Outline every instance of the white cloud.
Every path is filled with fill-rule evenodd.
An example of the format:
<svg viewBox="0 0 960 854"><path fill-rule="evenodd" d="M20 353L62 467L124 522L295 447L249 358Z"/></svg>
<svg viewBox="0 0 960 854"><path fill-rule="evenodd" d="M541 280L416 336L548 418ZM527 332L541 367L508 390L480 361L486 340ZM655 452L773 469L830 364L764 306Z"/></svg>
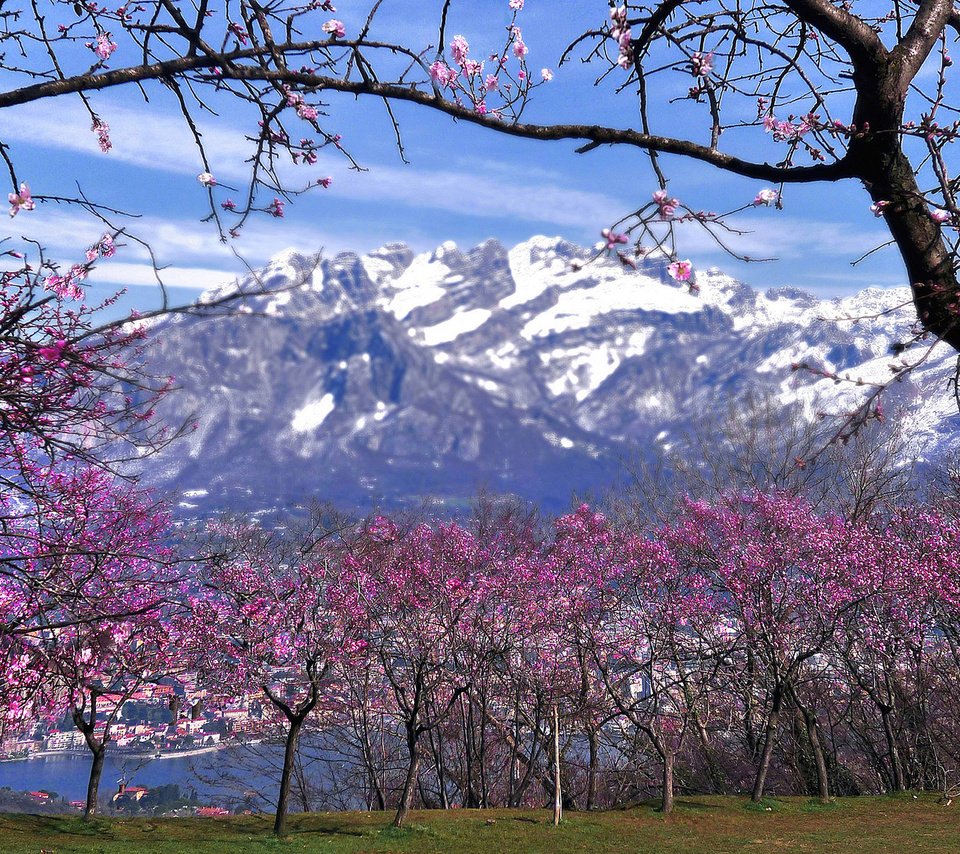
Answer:
<svg viewBox="0 0 960 854"><path fill-rule="evenodd" d="M484 159L455 169L435 169L417 164L406 166L370 163L368 172L357 173L338 155L320 151L317 165L308 172L289 163L278 171L294 186L318 175L331 174L335 180L332 196L362 202L388 202L455 213L462 217L482 217L508 219L595 230L622 214L628 204L604 193L574 188L544 171L505 166L492 175ZM32 103L15 108L5 136L38 145L64 149L101 159L101 166L114 162L193 177L203 168L192 139L181 118L149 108L103 105L102 115L110 125L114 146L110 154L102 154L97 147L95 134L78 131L90 123L81 106L72 102L58 103L58 122L49 123L46 104ZM214 175L223 183L238 185L249 175L245 161L253 151L240 126L232 127L225 118L201 129ZM184 183L183 187L200 193L199 185ZM66 127L78 130L64 134Z"/></svg>
<svg viewBox="0 0 960 854"><path fill-rule="evenodd" d="M881 229L856 228L849 223L794 218L771 212L769 217L743 217L731 219L727 224L745 233L733 235L715 227L715 233L734 251L755 259L770 258L789 260L808 258L814 253L819 257L826 256L847 261L858 257L889 240L889 233ZM685 223L678 226L678 251L684 255L725 256L725 252L701 225L693 223Z"/></svg>
<svg viewBox="0 0 960 854"><path fill-rule="evenodd" d="M158 283L155 269L150 265L108 261L104 261L96 267L89 280L93 284L113 285L119 288L125 287L148 286L156 287ZM205 268L172 266L164 269L160 273L164 285L169 288L208 289L217 288L236 279L236 274L226 270Z"/></svg>

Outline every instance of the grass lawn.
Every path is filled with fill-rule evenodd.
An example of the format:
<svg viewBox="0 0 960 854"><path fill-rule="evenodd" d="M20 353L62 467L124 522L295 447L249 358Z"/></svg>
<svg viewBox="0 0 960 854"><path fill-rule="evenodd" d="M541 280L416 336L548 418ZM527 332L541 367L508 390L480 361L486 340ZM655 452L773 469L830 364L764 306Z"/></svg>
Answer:
<svg viewBox="0 0 960 854"><path fill-rule="evenodd" d="M87 825L78 818L25 815L0 815L0 851L21 854L88 852L226 854L253 852L437 852L513 854L562 854L566 852L693 853L801 851L860 854L921 854L925 852L960 852L960 802L950 807L938 806L934 795L846 798L824 807L803 798L771 799L758 809L742 797L706 797L679 798L674 815L663 818L651 805L602 813L571 813L559 829L552 826L548 811L488 810L459 810L412 813L409 827L399 832L391 827L389 815L364 813L291 815L288 839L275 841L270 835L272 818L255 816L220 819L101 819Z"/></svg>

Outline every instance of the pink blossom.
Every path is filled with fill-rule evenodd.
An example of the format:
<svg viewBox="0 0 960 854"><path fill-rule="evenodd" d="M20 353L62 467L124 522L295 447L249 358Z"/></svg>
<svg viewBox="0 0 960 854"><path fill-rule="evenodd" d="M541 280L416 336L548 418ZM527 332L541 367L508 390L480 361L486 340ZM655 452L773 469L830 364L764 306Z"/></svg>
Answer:
<svg viewBox="0 0 960 854"><path fill-rule="evenodd" d="M35 209L35 203L32 198L29 186L25 183L21 183L19 193L12 193L8 194L8 200L11 206L9 213L11 217L15 216L20 210L31 211Z"/></svg>
<svg viewBox="0 0 960 854"><path fill-rule="evenodd" d="M627 21L627 11L626 6L614 6L610 8L611 34L618 43L618 65L624 69L628 69L633 65L632 46L632 33Z"/></svg>
<svg viewBox="0 0 960 854"><path fill-rule="evenodd" d="M95 118L91 126L91 130L98 135L98 145L103 153L108 153L112 148L112 143L110 137L110 130L109 125L98 118Z"/></svg>
<svg viewBox="0 0 960 854"><path fill-rule="evenodd" d="M246 45L248 42L248 34L242 26L236 23L232 22L228 24L228 30L234 34L242 45Z"/></svg>
<svg viewBox="0 0 960 854"><path fill-rule="evenodd" d="M469 51L469 45L465 38L461 35L456 35L451 43L450 50L452 56L456 64L463 66Z"/></svg>
<svg viewBox="0 0 960 854"><path fill-rule="evenodd" d="M430 74L432 79L442 86L452 86L456 81L458 74L455 70L450 68L443 60L438 60L430 66Z"/></svg>
<svg viewBox="0 0 960 854"><path fill-rule="evenodd" d="M891 202L885 200L881 200L871 205L870 209L875 217L882 217L884 210Z"/></svg>
<svg viewBox="0 0 960 854"><path fill-rule="evenodd" d="M692 263L688 260L679 260L671 263L667 269L668 274L675 280L679 282L686 282L690 280L692 271Z"/></svg>
<svg viewBox="0 0 960 854"><path fill-rule="evenodd" d="M554 79L554 75L553 71L548 68L543 68L541 71L541 79L545 82L549 82Z"/></svg>
<svg viewBox="0 0 960 854"><path fill-rule="evenodd" d="M314 107L301 103L297 108L297 113L299 117L305 120L316 120L318 117L318 110Z"/></svg>
<svg viewBox="0 0 960 854"><path fill-rule="evenodd" d="M285 202L277 197L275 197L267 210L274 218L282 218L284 215L284 208Z"/></svg>
<svg viewBox="0 0 960 854"><path fill-rule="evenodd" d="M601 231L602 236L606 242L606 248L610 250L614 249L616 245L627 243L629 239L627 235L613 231L612 229L606 228Z"/></svg>
<svg viewBox="0 0 960 854"><path fill-rule="evenodd" d="M499 86L499 81L496 75L491 74L486 77L484 83L484 87L488 92L492 92L497 90Z"/></svg>
<svg viewBox="0 0 960 854"><path fill-rule="evenodd" d="M753 206L768 206L777 203L779 199L779 194L775 191L765 187L758 192L753 202Z"/></svg>
<svg viewBox="0 0 960 854"><path fill-rule="evenodd" d="M324 188L329 188L333 182L333 178L331 176L327 176L317 180L317 185L318 185Z"/></svg>
<svg viewBox="0 0 960 854"><path fill-rule="evenodd" d="M464 73L469 77L473 77L482 73L483 67L483 63L469 58L464 60L463 65Z"/></svg>
<svg viewBox="0 0 960 854"><path fill-rule="evenodd" d="M522 59L528 54L528 48L518 33L516 40L513 45L513 53L518 59Z"/></svg>
<svg viewBox="0 0 960 854"><path fill-rule="evenodd" d="M524 5L524 0L510 0L509 6L512 10L519 11L523 9Z"/></svg>
<svg viewBox="0 0 960 854"><path fill-rule="evenodd" d="M46 277L44 284L46 289L55 292L60 299L74 300L81 300L84 296L82 289L78 286L81 281L86 278L86 270L78 265L73 265L67 275L52 274Z"/></svg>
<svg viewBox="0 0 960 854"><path fill-rule="evenodd" d="M659 214L661 219L669 219L674 216L676 207L680 204L677 199L669 197L666 191L661 189L656 191L652 194L652 198L659 208Z"/></svg>
<svg viewBox="0 0 960 854"><path fill-rule="evenodd" d="M949 211L941 209L935 209L930 212L931 219L940 224L946 223L952 219L952 215Z"/></svg>
<svg viewBox="0 0 960 854"><path fill-rule="evenodd" d="M102 32L98 34L95 44L88 43L88 45L100 59L102 61L109 59L111 55L117 50L117 44L111 41L110 33Z"/></svg>
<svg viewBox="0 0 960 854"><path fill-rule="evenodd" d="M335 38L344 38L346 32L344 23L337 19L330 19L323 24L321 29Z"/></svg>
<svg viewBox="0 0 960 854"><path fill-rule="evenodd" d="M788 121L777 120L773 115L767 114L762 121L765 132L771 132L775 141L781 142L786 141L795 141L810 131L812 127L813 117L809 115L801 118L798 124Z"/></svg>
<svg viewBox="0 0 960 854"><path fill-rule="evenodd" d="M704 55L696 51L691 58L691 71L694 76L699 77L708 77L713 69L713 61L714 57L712 52Z"/></svg>
<svg viewBox="0 0 960 854"><path fill-rule="evenodd" d="M216 180L214 176L209 172L204 172L200 173L197 177L198 182L207 187L216 185Z"/></svg>
<svg viewBox="0 0 960 854"><path fill-rule="evenodd" d="M67 342L63 339L58 339L51 344L39 348L38 353L41 357L49 361L59 361L63 353L67 346Z"/></svg>

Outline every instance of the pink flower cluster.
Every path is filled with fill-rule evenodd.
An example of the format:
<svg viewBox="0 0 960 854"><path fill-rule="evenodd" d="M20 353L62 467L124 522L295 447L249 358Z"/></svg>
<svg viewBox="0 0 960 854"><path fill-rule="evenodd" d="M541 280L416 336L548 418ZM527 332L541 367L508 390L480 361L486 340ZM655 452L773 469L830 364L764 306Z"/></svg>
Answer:
<svg viewBox="0 0 960 854"><path fill-rule="evenodd" d="M53 292L62 300L83 300L84 292L79 284L87 278L88 272L87 267L77 264L73 264L66 275L56 273L48 275L44 281L45 288Z"/></svg>
<svg viewBox="0 0 960 854"><path fill-rule="evenodd" d="M107 123L96 117L91 126L91 131L97 135L99 148L104 153L108 153L112 148L112 142L110 138L110 129Z"/></svg>
<svg viewBox="0 0 960 854"><path fill-rule="evenodd" d="M615 249L617 245L628 243L629 237L625 234L616 232L609 228L605 228L600 232L605 241L607 250L610 251Z"/></svg>
<svg viewBox="0 0 960 854"><path fill-rule="evenodd" d="M21 210L32 211L35 209L35 203L32 197L29 185L21 182L19 192L8 193L8 200L11 207L9 213L12 218Z"/></svg>
<svg viewBox="0 0 960 854"><path fill-rule="evenodd" d="M101 62L108 60L117 49L117 44L112 41L110 33L102 32L98 34L95 42L86 44L86 47L94 51L94 52Z"/></svg>
<svg viewBox="0 0 960 854"><path fill-rule="evenodd" d="M768 188L764 188L759 191L754 199L753 204L755 206L768 206L778 204L780 196L778 192Z"/></svg>
<svg viewBox="0 0 960 854"><path fill-rule="evenodd" d="M696 77L707 77L712 73L713 67L714 57L713 53L702 54L697 52L692 55L690 62L691 66L691 73Z"/></svg>
<svg viewBox="0 0 960 854"><path fill-rule="evenodd" d="M323 24L321 28L323 32L327 33L333 38L341 39L345 37L346 31L344 23L337 19L330 19Z"/></svg>
<svg viewBox="0 0 960 854"><path fill-rule="evenodd" d="M680 203L678 199L670 197L666 190L661 189L653 192L652 197L657 206L660 219L665 220L673 219L677 207Z"/></svg>
<svg viewBox="0 0 960 854"><path fill-rule="evenodd" d="M632 33L627 18L627 7L623 5L615 5L610 8L611 34L618 44L618 65L626 71L633 66Z"/></svg>
<svg viewBox="0 0 960 854"><path fill-rule="evenodd" d="M771 114L767 114L762 121L765 132L772 133L773 139L778 142L794 142L809 132L813 128L812 117L808 116L802 118L799 122L778 120Z"/></svg>
<svg viewBox="0 0 960 854"><path fill-rule="evenodd" d="M86 250L85 255L87 263L93 263L98 257L107 258L113 257L116 252L116 247L114 237L108 233L104 233L99 242Z"/></svg>

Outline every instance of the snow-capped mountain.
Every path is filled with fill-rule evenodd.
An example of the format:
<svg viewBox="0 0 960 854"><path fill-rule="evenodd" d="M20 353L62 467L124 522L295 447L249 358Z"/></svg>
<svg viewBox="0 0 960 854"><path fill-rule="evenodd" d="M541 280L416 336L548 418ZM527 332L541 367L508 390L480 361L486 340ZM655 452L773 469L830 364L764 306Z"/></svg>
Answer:
<svg viewBox="0 0 960 854"><path fill-rule="evenodd" d="M258 275L259 283L275 290L300 281L301 287L248 298L233 316L202 320L179 317L161 323L152 331L152 367L175 376L182 389L165 400L163 415L173 423L195 416L199 428L146 465L145 479L174 492L186 511L276 509L319 498L353 506L406 501L429 495L454 504L469 500L481 487L536 499L551 508L566 506L572 492L597 493L614 482L623 458L668 442L681 427L760 387L811 416L816 407L842 409L858 388L790 370L796 362L869 380L891 376L890 344L908 335L913 315L907 290L868 290L844 300L822 301L797 290L756 291L714 270L699 272L700 295L691 295L666 278L662 261L649 260L635 271L558 238L536 237L509 249L492 240L464 252L450 242L420 256L395 243L364 256L346 253L321 261L289 251L278 256ZM918 449L933 456L952 443L960 418L945 385L952 353L943 347L899 385L886 407L901 406Z"/></svg>

